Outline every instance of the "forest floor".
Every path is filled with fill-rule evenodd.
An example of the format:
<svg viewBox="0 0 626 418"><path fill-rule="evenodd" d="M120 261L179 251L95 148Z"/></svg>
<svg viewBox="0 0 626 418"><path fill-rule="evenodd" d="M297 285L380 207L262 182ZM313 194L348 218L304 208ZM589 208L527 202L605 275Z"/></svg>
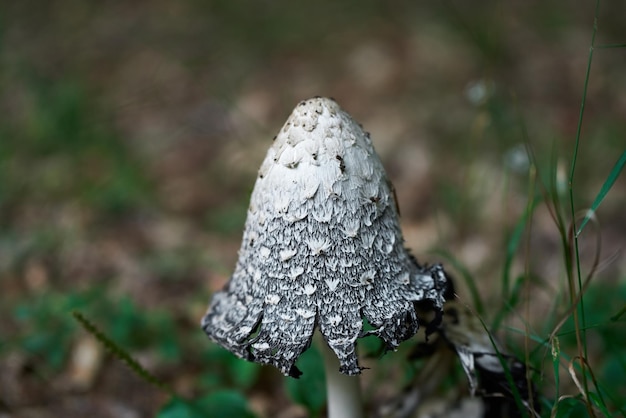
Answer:
<svg viewBox="0 0 626 418"><path fill-rule="evenodd" d="M496 335L514 355L525 359L523 330L532 330L531 361L544 397L578 393L565 365L556 386L549 349L541 345L569 304L561 236L550 210L554 197L568 225L571 219L569 186L583 91L586 105L573 181L573 203L576 212L588 209L626 146L626 64L624 48L596 48L586 91L585 84L595 11L592 4L574 8L562 2L526 2L514 5L484 1L420 6L410 2L256 2L82 2L64 0L53 2L6 2L0 5L0 380L0 417L145 417L159 414L171 394L141 379L76 322L71 312L79 312L180 396L195 399L224 388L243 395L257 417L301 417L324 400L298 398L276 370L241 362L208 340L198 325L212 293L226 284L236 262L250 191L267 148L297 102L312 96L331 96L369 131L397 192L406 244L421 262L442 262L456 277L460 301L475 306L466 272L476 285L487 324L502 316ZM624 322L610 320L626 301L626 178L620 176L596 213L598 221L579 238L582 275L590 270L599 240L601 257L585 299L588 358L599 380L626 400L626 370L619 342ZM385 370L368 358L364 363L373 370L364 380L373 410L400 384L379 379L402 372L405 351L385 355ZM625 2L603 2L599 11L596 46L625 43ZM468 393L459 365L455 365L454 381L436 392L443 399L450 390ZM570 323L563 328L561 348L570 358L578 354ZM531 221L518 230L530 200L537 198ZM511 290L529 279L528 295ZM523 295L512 306L510 295Z"/></svg>

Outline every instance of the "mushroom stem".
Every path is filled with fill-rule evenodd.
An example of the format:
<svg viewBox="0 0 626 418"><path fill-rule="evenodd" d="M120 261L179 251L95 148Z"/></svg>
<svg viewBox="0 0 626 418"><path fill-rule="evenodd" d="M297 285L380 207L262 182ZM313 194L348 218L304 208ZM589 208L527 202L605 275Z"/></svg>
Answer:
<svg viewBox="0 0 626 418"><path fill-rule="evenodd" d="M363 418L363 408L359 376L350 376L340 373L339 368L339 362L336 355L320 335L317 335L317 344L323 357L327 388L327 396L328 418Z"/></svg>

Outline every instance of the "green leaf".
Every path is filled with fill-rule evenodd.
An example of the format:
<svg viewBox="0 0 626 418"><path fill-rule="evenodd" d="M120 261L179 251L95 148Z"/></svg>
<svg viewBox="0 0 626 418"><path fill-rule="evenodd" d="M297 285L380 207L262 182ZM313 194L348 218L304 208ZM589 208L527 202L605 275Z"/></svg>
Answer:
<svg viewBox="0 0 626 418"><path fill-rule="evenodd" d="M236 361L232 362L232 368L231 366L232 373L231 377L236 386L240 388L249 388L257 381L261 368L259 364L242 360L237 358Z"/></svg>
<svg viewBox="0 0 626 418"><path fill-rule="evenodd" d="M217 417L242 418L255 418L255 416L247 407L247 401L243 395L238 392L227 390L222 390L196 400L187 400L177 397L173 397L157 414L156 418L194 418Z"/></svg>
<svg viewBox="0 0 626 418"><path fill-rule="evenodd" d="M245 390L249 389L257 382L262 366L256 363L248 362L241 359L216 344L207 344L202 356L203 362L211 372L203 374L200 378L198 382L204 390L210 391L225 387L234 387L241 390Z"/></svg>
<svg viewBox="0 0 626 418"><path fill-rule="evenodd" d="M298 361L297 366L303 373L301 377L297 379L288 379L286 385L289 396L296 402L306 407L309 412L309 416L319 416L321 410L326 403L326 399L325 376L322 356L313 344L310 348L301 355Z"/></svg>
<svg viewBox="0 0 626 418"><path fill-rule="evenodd" d="M193 404L189 401L174 397L159 411L156 417L159 418L198 418L202 417L201 411L197 411Z"/></svg>
<svg viewBox="0 0 626 418"><path fill-rule="evenodd" d="M579 236L583 229L594 214L597 209L621 173L622 170L626 164L626 151L624 151L621 156L617 162L614 166L595 199L586 215L583 219L576 233L577 236Z"/></svg>
<svg viewBox="0 0 626 418"><path fill-rule="evenodd" d="M578 397L574 398L569 398L561 399L555 406L557 409L556 418L587 418L588 414L586 408L584 404Z"/></svg>
<svg viewBox="0 0 626 418"><path fill-rule="evenodd" d="M196 403L200 410L205 411L204 417L208 416L215 417L249 418L255 418L255 415L247 408L247 400L241 393L230 390L224 390L215 392L205 397L199 399Z"/></svg>

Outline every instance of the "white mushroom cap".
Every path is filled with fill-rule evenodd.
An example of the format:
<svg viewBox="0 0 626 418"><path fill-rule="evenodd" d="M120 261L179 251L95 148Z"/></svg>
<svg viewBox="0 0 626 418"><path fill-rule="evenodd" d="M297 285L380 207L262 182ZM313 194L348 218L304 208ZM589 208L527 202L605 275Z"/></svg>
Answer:
<svg viewBox="0 0 626 418"><path fill-rule="evenodd" d="M317 97L299 103L277 136L262 165L252 194L238 261L232 277L225 289L215 294L201 325L211 339L242 358L276 366L284 374L297 377L300 373L294 365L300 354L309 347L316 326L339 359L341 373L352 375L360 373L356 351L356 338L372 334L379 336L391 351L418 331L418 321L414 303L428 299L438 311L442 307L445 276L440 266L422 269L404 247L395 203L385 171L367 133L332 99ZM376 330L366 333L362 330L364 317Z"/></svg>

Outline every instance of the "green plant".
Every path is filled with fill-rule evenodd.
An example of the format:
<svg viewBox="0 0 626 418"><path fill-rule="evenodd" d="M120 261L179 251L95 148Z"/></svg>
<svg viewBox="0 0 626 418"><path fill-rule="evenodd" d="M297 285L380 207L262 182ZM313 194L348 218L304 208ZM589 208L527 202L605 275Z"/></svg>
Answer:
<svg viewBox="0 0 626 418"><path fill-rule="evenodd" d="M254 414L250 412L246 405L246 399L241 393L231 390L217 390L203 397L191 400L185 399L177 395L173 389L146 369L123 348L77 310L72 313L75 320L79 322L85 330L94 336L112 354L127 365L131 370L145 381L157 387L170 395L170 400L158 411L157 418L192 418L210 416L225 416L237 418L254 418Z"/></svg>
<svg viewBox="0 0 626 418"><path fill-rule="evenodd" d="M315 345L313 345L307 351L303 353L298 362L298 367L302 370L303 374L299 379L291 379L286 382L286 388L289 395L293 401L304 406L307 410L310 417L319 417L326 402L326 390L325 375L323 367L320 367L323 361L322 357Z"/></svg>
<svg viewBox="0 0 626 418"><path fill-rule="evenodd" d="M17 303L11 311L18 331L17 335L6 342L8 348L21 350L42 360L42 364L56 373L64 364L72 345L76 338L76 326L69 313L78 310L88 312L104 324L110 331L112 338L128 349L137 350L155 348L164 361L174 362L180 359L180 343L176 337L175 327L171 318L167 313L160 311L143 311L127 296L116 301L103 286L94 286L83 291L73 291L67 292L49 291L41 292Z"/></svg>

